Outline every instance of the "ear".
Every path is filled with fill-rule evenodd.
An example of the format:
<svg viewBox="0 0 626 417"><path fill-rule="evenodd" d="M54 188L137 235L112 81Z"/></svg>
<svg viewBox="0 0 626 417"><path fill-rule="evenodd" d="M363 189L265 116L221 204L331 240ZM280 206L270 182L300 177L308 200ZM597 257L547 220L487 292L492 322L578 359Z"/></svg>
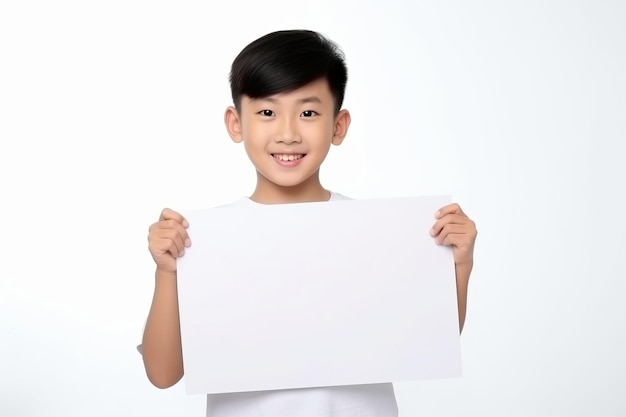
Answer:
<svg viewBox="0 0 626 417"><path fill-rule="evenodd" d="M224 118L225 125L229 135L234 142L239 143L243 141L243 137L242 133L240 116L236 108L230 105L226 110Z"/></svg>
<svg viewBox="0 0 626 417"><path fill-rule="evenodd" d="M349 112L345 108L339 112L335 118L334 125L334 130L332 140L332 144L337 146L341 144L347 134L349 126L351 122L351 117Z"/></svg>

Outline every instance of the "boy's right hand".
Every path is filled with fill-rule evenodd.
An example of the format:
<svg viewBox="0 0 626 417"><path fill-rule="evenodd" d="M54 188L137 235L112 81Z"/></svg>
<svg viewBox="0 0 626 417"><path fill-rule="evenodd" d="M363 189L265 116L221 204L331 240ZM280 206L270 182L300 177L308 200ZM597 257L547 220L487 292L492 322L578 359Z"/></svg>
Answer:
<svg viewBox="0 0 626 417"><path fill-rule="evenodd" d="M191 242L187 233L188 222L182 215L172 210L165 208L161 213L159 221L150 226L148 238L150 252L157 266L157 270L172 273L176 273L176 258L183 256L185 247L189 247Z"/></svg>

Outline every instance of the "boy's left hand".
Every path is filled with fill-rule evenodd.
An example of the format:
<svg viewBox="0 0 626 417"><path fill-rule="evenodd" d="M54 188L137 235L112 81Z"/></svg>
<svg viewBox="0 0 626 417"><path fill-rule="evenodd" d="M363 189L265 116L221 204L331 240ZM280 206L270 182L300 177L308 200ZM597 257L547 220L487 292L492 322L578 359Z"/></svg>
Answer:
<svg viewBox="0 0 626 417"><path fill-rule="evenodd" d="M449 245L453 246L453 253L454 261L456 266L466 265L471 267L473 264L473 255L474 245L477 234L477 230L475 224L462 210L458 204L454 203L443 207L434 215L437 220L430 231L430 235L434 237L437 244Z"/></svg>

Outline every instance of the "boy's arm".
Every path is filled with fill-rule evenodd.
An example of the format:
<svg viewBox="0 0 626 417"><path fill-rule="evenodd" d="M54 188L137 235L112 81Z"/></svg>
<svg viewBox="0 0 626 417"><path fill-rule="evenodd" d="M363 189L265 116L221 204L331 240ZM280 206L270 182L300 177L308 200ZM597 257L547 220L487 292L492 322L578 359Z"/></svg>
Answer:
<svg viewBox="0 0 626 417"><path fill-rule="evenodd" d="M183 365L178 305L176 273L161 271L157 269L155 276L155 289L151 307L144 331L142 342L142 352L144 365L148 378L152 384L159 388L167 388L177 383L183 377Z"/></svg>
<svg viewBox="0 0 626 417"><path fill-rule="evenodd" d="M468 283L472 268L472 265L455 265L456 276L457 296L458 307L459 327L459 332L462 332L465 320L466 315L467 301Z"/></svg>
<svg viewBox="0 0 626 417"><path fill-rule="evenodd" d="M437 244L448 245L453 247L453 253L455 265L458 310L459 322L459 331L461 332L464 325L466 314L468 285L469 279L473 266L473 253L477 232L475 224L462 210L458 204L454 203L441 208L435 215L437 220L430 232Z"/></svg>
<svg viewBox="0 0 626 417"><path fill-rule="evenodd" d="M149 380L156 386L160 388L167 388L178 382L183 377L183 367L180 328L178 303L176 258L184 255L185 248L190 246L191 242L187 233L188 222L178 213L169 209L163 209L159 221L150 226L148 238L150 252L157 266L155 276L155 289L150 310L144 331L141 349L145 368Z"/></svg>

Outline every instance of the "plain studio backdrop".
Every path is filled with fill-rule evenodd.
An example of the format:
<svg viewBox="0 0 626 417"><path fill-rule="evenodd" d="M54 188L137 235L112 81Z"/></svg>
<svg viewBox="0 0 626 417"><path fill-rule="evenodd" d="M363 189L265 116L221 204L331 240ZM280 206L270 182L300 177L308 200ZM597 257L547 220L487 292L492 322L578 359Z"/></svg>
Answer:
<svg viewBox="0 0 626 417"><path fill-rule="evenodd" d="M344 49L350 74L345 103L354 120L344 145L332 148L321 172L324 186L357 199L450 193L476 222L479 230L462 347L464 376L460 379L396 383L401 416L626 416L626 320L624 250L624 141L626 133L626 7L620 1L444 2L357 1L187 2L109 1L6 2L0 4L0 163L2 236L0 252L0 416L202 416L205 397L185 395L183 382L164 392L149 385L137 350L152 294L154 265L147 249L146 234L162 208L201 208L229 202L252 193L255 173L241 146L230 142L223 125L223 111L231 103L227 77L232 60L246 44L269 31L307 27L328 35Z"/></svg>

